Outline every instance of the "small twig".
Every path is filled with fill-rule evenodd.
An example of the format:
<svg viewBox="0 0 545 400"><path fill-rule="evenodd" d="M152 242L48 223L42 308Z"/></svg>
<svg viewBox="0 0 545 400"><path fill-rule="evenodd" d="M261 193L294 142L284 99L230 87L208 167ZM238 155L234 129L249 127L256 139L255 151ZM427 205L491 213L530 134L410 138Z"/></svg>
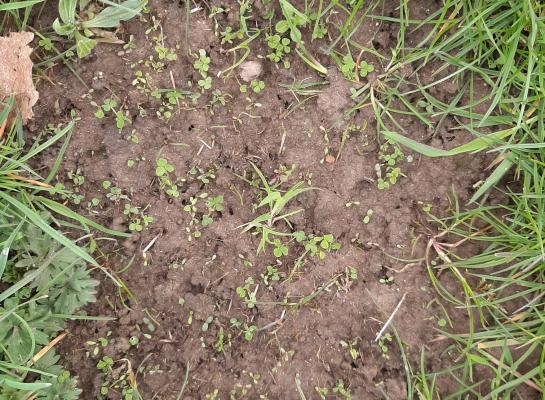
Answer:
<svg viewBox="0 0 545 400"><path fill-rule="evenodd" d="M54 186L49 185L49 184L38 181L31 179L18 175L11 173L6 173L7 176L15 180L19 180L33 185L47 188L51 188ZM2 131L0 128L0 138L2 135Z"/></svg>
<svg viewBox="0 0 545 400"><path fill-rule="evenodd" d="M153 245L160 236L161 235L156 235L145 248L144 247L143 253L146 253Z"/></svg>
<svg viewBox="0 0 545 400"><path fill-rule="evenodd" d="M285 129L283 129L283 132L281 140L280 147L278 152L278 156L280 156L284 150L285 142L286 137L287 133ZM283 126L283 123L282 124Z"/></svg>
<svg viewBox="0 0 545 400"><path fill-rule="evenodd" d="M184 382L183 380L182 386L176 400L181 400L186 387L188 382L189 376L190 367L189 362L186 367L186 369L184 377Z"/></svg>
<svg viewBox="0 0 545 400"><path fill-rule="evenodd" d="M206 146L209 150L213 148L205 142L205 141L200 138L199 137L200 142Z"/></svg>
<svg viewBox="0 0 545 400"><path fill-rule="evenodd" d="M170 70L170 77L172 86L174 90L178 89L176 87L175 81L172 70ZM179 107L179 104L180 106L178 97L176 97L176 102Z"/></svg>
<svg viewBox="0 0 545 400"><path fill-rule="evenodd" d="M364 49L362 49L359 54L356 61L355 76L356 74L356 80L359 84L360 80L359 78L360 66L361 58L364 52Z"/></svg>
<svg viewBox="0 0 545 400"><path fill-rule="evenodd" d="M67 334L68 333L64 332L62 333L52 340L31 359L29 366L33 365L37 362L50 350L59 342L66 337Z"/></svg>
<svg viewBox="0 0 545 400"><path fill-rule="evenodd" d="M388 319L385 323L384 325L377 335L375 339L376 343L382 336L392 321L401 306L405 299L406 295L406 292L402 297L401 299Z"/></svg>
<svg viewBox="0 0 545 400"><path fill-rule="evenodd" d="M283 310L280 317L274 321L256 330L259 332L260 331L266 330L276 325L281 323L285 317L285 310Z"/></svg>
<svg viewBox="0 0 545 400"><path fill-rule="evenodd" d="M295 377L295 383L301 400L306 400L306 397L303 391L301 386L301 382L300 377L298 372Z"/></svg>

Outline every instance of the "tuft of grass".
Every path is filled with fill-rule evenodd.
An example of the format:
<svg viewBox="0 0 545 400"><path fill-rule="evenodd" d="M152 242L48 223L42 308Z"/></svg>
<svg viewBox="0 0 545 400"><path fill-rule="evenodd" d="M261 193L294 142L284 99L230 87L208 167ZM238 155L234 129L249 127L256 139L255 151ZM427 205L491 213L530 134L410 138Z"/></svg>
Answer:
<svg viewBox="0 0 545 400"><path fill-rule="evenodd" d="M290 201L296 197L308 191L316 189L312 187L306 187L303 181L297 182L285 192L281 191L279 187L280 183L272 185L268 182L262 172L254 163L251 164L261 183L260 190L263 191L264 196L256 207L257 210L265 206L268 210L264 212L251 221L238 227L243 229L243 233L252 230L261 236L258 248L258 253L264 250L267 245L271 245L275 247L274 252L275 256L287 255L288 249L280 240L281 237L293 238L293 233L282 232L274 228L275 224L280 221L284 221L287 225L291 227L291 225L288 218L303 211L303 209L285 212L284 210ZM243 178L251 184L253 183Z"/></svg>
<svg viewBox="0 0 545 400"><path fill-rule="evenodd" d="M83 317L75 315L87 304L95 301L97 281L91 277L87 264L102 269L82 241L91 235L90 228L121 236L125 235L105 228L70 210L65 206L50 199L57 192L50 184L58 169L70 138L73 122L41 138L28 148L25 144L22 123L15 107L14 97L10 97L2 106L0 113L0 279L3 289L0 294L0 397L15 398L58 396L68 399L76 398L81 391L77 387L77 379L73 377L58 364L60 357L55 354L54 346L65 336L61 333L67 319ZM48 176L44 178L28 164L41 153L61 140L65 140ZM79 226L84 235L78 240L69 239L62 231L72 231ZM13 121L8 124L8 117Z"/></svg>
<svg viewBox="0 0 545 400"><path fill-rule="evenodd" d="M464 210L454 201L451 216L443 219L433 218L442 231L429 241L426 259L429 275L443 301L467 309L469 325L465 334L441 331L441 338L449 343L448 354L454 354L452 366L442 371L429 372L421 365L418 372L408 371L413 375L412 394L427 398L440 398L437 382L447 378L459 387L445 398L527 398L529 392L545 393L545 321L543 311L545 290L544 281L545 251L543 242L545 201L543 189L545 178L545 131L543 123L545 108L545 42L542 37L545 30L545 4L539 1L479 0L446 0L443 6L423 21L410 20L405 2L400 2L400 17L389 20L400 24L399 48L366 99L371 102L377 118L378 133L428 157L441 157L486 151L494 155L488 178L480 184L470 201L475 207ZM470 132L476 138L452 150L436 149L414 140L395 120L407 114L419 120L431 131L428 141L436 135L447 117L457 123L453 130ZM413 48L406 48L405 35L412 29L428 29L421 42ZM457 250L467 241L478 242L483 250L475 255L462 257ZM432 95L434 89L448 83L457 89L448 102ZM504 204L490 205L486 202L489 191L502 191L508 199ZM438 277L442 273L448 274L459 283L459 292L449 291ZM507 173L514 178L510 185L498 188ZM431 71L431 79L422 82L423 70ZM408 76L402 72L408 65L415 66ZM407 99L409 95L420 99L411 103Z"/></svg>

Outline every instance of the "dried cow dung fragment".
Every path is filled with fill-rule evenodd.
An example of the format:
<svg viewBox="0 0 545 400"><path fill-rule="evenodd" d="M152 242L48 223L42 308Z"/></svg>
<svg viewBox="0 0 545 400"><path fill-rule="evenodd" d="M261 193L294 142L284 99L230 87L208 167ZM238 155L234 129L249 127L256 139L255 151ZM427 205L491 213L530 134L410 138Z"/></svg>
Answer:
<svg viewBox="0 0 545 400"><path fill-rule="evenodd" d="M30 58L32 50L28 45L33 39L34 35L30 32L24 32L16 33L12 32L6 37L0 37L0 101L4 101L9 96L15 95L16 103L18 109L21 114L24 123L33 117L32 106L37 102L39 95L34 86L32 79L32 72L33 64Z"/></svg>

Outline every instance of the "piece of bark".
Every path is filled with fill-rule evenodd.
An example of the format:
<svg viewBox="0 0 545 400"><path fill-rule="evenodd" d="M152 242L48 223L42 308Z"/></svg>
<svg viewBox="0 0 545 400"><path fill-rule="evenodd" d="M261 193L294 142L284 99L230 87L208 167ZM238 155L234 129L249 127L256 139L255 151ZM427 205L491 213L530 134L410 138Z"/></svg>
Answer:
<svg viewBox="0 0 545 400"><path fill-rule="evenodd" d="M28 45L33 39L34 35L30 32L22 32L16 33L12 32L6 37L0 37L0 102L4 102L8 97L14 95L16 102L16 107L20 113L24 124L33 117L32 108L38 99L39 95L34 86L32 79L32 72L33 64L30 58L32 50Z"/></svg>

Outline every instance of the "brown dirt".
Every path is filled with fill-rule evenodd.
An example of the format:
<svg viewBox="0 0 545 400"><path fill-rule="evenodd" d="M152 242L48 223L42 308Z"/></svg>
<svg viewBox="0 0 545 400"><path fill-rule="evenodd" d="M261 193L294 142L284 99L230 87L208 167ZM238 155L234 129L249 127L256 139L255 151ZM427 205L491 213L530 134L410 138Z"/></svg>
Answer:
<svg viewBox="0 0 545 400"><path fill-rule="evenodd" d="M136 382L143 399L175 399L189 367L184 399L203 399L217 388L221 400L236 392L236 398L299 399L296 376L307 399L319 398L314 387L333 387L341 378L355 399L406 399L405 371L398 347L393 340L384 356L373 339L404 294L406 298L393 323L402 338L411 361L417 361L422 346L429 352L428 367L440 367L443 344L432 343L441 312L434 303L435 295L423 265L412 265L399 274L389 271L405 265L384 254L407 258L420 257L431 232L418 202L430 203L438 214L448 207L447 195L452 186L463 203L473 191L472 185L481 178L486 161L473 156L434 160L414 156L414 161L400 163L405 177L388 190L378 190L375 182L378 147L372 109L364 107L348 121L342 119L343 110L352 105L349 98L351 84L342 78L331 59L320 55L320 60L329 70L328 83L319 95L304 102L278 84L321 79L294 56L288 71L256 56L266 54L266 47L255 45L248 60L261 62L266 89L260 94L241 94L234 74L226 80L214 76L231 63L231 56L213 33L213 22L203 10L191 14L189 42L192 50L205 49L210 55L214 88L230 95L225 106L205 107L212 95L206 92L195 105L183 98L169 122L155 117L160 104L131 85L136 68L151 72L151 86L171 88L173 79L177 87L187 89L187 82L199 80L183 42L184 1L152 1L148 22L132 21L124 26L123 39L134 35L135 50L119 55L120 46L100 45L94 54L75 66L78 74L94 91L90 93L66 67L47 71L49 80L41 79L38 88L41 94L33 130L56 114L59 121L75 110L79 118L59 179L66 180L66 172L81 169L86 182L79 190L86 202L97 196L102 202L89 216L116 229L127 229L123 203L108 201L101 182L106 179L122 189L134 205L147 208L154 221L147 230L115 245L107 241L98 241L109 253L103 264L119 274L134 296L133 302L105 279L97 305L88 312L117 318L113 321L73 323L62 348L71 369L79 375L85 399L96 398L103 376L96 368L97 359L107 354L116 361L115 368L126 367L122 359L129 359L134 370L143 365ZM254 161L269 179L278 178L278 168L296 166L290 182L308 178L317 189L295 198L291 209L303 208L304 212L292 219L294 229L317 234L332 233L343 247L322 261L309 258L292 280L274 282L269 290L260 278L267 265L277 265L270 250L257 255L258 238L237 228L255 217L251 204L256 201L256 191L236 175L250 175ZM181 210L190 197L203 192L224 196L224 209L196 240L187 241L188 214ZM193 166L215 170L215 178L205 185L192 178L180 184L180 199L169 199L160 189L155 173L155 159L166 157L181 180ZM180 46L177 61L168 62L163 73L131 65L154 54L151 38L159 32L145 33L152 15L162 24L166 47ZM394 26L366 22L354 38L387 54L397 35ZM90 98L99 103L112 96L130 112L133 123L120 134L111 115L97 120ZM357 268L358 278L351 284L341 277L307 304L296 308L272 304L286 299L296 302L343 273L348 265ZM465 142L468 133L447 130L453 123L448 120L431 144L444 148ZM256 307L248 310L235 291L250 276L258 286ZM350 124L365 127L352 133L335 163L321 162L326 148L337 157L343 130ZM418 120L405 118L398 121L416 140L430 137ZM286 277L302 249L292 243L289 254L277 268ZM249 342L229 322L233 318L260 329ZM233 0L221 2L233 10L218 17L222 25L236 24L238 5ZM410 1L416 19L435 6L433 1ZM109 344L94 357L85 342L108 336ZM220 354L213 348L221 328L232 343ZM341 343L355 340L359 355L354 361ZM257 6L252 25L265 23ZM362 223L367 209L375 211L369 224ZM140 143L126 140L133 129ZM139 344L132 346L127 341L132 336L139 337ZM214 318L205 332L202 326L209 317ZM393 5L387 5L385 13L395 15ZM380 278L393 277L393 282L382 284ZM144 258L142 250L156 239ZM345 207L351 200L360 202L359 206ZM145 319L156 321L151 331ZM245 267L241 255L254 266ZM140 107L148 112L145 118L139 114ZM128 159L139 160L129 169ZM310 46L312 52L319 55L318 46ZM120 398L112 389L108 398Z"/></svg>

